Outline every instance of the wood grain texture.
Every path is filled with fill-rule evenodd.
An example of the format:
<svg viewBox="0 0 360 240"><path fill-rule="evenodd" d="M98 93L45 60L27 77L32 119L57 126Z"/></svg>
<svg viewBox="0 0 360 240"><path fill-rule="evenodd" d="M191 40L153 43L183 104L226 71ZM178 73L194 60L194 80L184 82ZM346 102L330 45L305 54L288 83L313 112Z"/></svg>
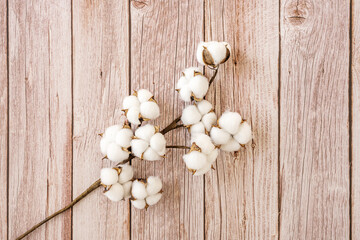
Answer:
<svg viewBox="0 0 360 240"><path fill-rule="evenodd" d="M33 225L66 204L71 200L71 155L72 149L71 130L72 115L71 94L71 6L70 1L62 1L56 4L48 1L20 1L10 0L9 5L9 125L10 130L9 144L9 239L13 239ZM44 227L33 233L28 239L68 239L71 235L71 214L68 212L57 218Z"/></svg>
<svg viewBox="0 0 360 240"><path fill-rule="evenodd" d="M7 189L8 185L7 181L8 175L8 88L7 49L7 4L6 0L1 0L0 3L0 74L0 140L0 206L0 239L7 239L7 215L8 213L7 208L8 204L7 199Z"/></svg>
<svg viewBox="0 0 360 240"><path fill-rule="evenodd" d="M103 132L105 128L113 124L120 124L122 114L121 107L122 99L129 93L129 83L128 79L129 73L129 7L127 1L87 1L73 1L73 64L74 68L73 83L74 111L74 132L73 145L74 149L73 176L73 197L77 196L82 192L100 176L100 168L115 165L107 160L102 160L99 144L100 138L98 134ZM73 239L130 239L130 226L129 205L127 201L115 203L108 200L102 193L100 188L73 208Z"/></svg>
<svg viewBox="0 0 360 240"><path fill-rule="evenodd" d="M205 5L205 40L228 41L232 47L232 56L230 60L220 67L219 77L215 80L216 86L214 97L216 101L216 112L219 117L224 110L238 111L253 127L253 148L250 143L236 155L222 153L216 163L216 170L206 176L205 213L205 219L206 239L278 239L278 184L278 56L279 52L278 1L207 1Z"/></svg>
<svg viewBox="0 0 360 240"><path fill-rule="evenodd" d="M352 50L351 66L352 80L351 90L352 94L352 105L351 128L352 154L351 158L352 162L352 175L351 173L352 181L351 192L352 194L351 199L352 209L351 213L352 239L360 239L360 170L360 111L359 113L360 105L360 0L353 0L352 3Z"/></svg>
<svg viewBox="0 0 360 240"><path fill-rule="evenodd" d="M349 169L349 33L350 1L333 0L329 1L297 1L281 1L281 66L280 163L280 192L281 202L280 239L349 239L350 229L349 202L350 198Z"/></svg>
<svg viewBox="0 0 360 240"><path fill-rule="evenodd" d="M132 1L131 6L131 86L133 90L147 88L153 92L160 106L162 115L155 123L163 128L180 115L184 105L177 95L175 88L175 84L184 68L196 65L195 54L197 43L203 38L203 1ZM159 204L148 208L147 212L132 208L131 231L132 239L202 239L204 235L204 206L203 177L194 177L187 171L182 159L185 150L173 150L168 152L164 161L159 161L152 163L142 163L137 159L132 160L136 173L136 177L147 177L153 175L159 176L164 182L164 194ZM166 135L167 142L171 145L189 144L189 139L186 139L187 134L185 129L178 129Z"/></svg>

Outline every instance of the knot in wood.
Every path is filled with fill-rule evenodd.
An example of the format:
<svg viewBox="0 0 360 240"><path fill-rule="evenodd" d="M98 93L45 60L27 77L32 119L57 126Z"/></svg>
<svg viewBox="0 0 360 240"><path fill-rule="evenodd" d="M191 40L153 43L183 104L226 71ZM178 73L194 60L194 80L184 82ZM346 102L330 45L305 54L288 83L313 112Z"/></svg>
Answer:
<svg viewBox="0 0 360 240"><path fill-rule="evenodd" d="M132 6L137 9L142 9L147 6L148 6L150 1L148 0L131 0Z"/></svg>
<svg viewBox="0 0 360 240"><path fill-rule="evenodd" d="M285 17L288 22L292 25L296 25L295 26L303 24L309 17L311 14L313 7L313 5L311 1L305 0L290 0L292 1L288 1L285 5Z"/></svg>

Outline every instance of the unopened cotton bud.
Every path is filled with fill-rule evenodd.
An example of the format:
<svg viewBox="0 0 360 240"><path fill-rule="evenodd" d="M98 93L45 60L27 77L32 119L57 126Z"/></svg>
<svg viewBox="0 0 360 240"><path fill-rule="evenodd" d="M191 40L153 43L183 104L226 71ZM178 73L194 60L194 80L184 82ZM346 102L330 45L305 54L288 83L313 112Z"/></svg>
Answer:
<svg viewBox="0 0 360 240"><path fill-rule="evenodd" d="M250 124L246 123L248 122L244 122L240 124L239 132L234 135L235 140L239 142L239 143L244 145L245 144L249 142L252 138L252 133Z"/></svg>
<svg viewBox="0 0 360 240"><path fill-rule="evenodd" d="M205 128L203 123L202 122L198 122L200 123L197 123L191 126L190 129L190 133L193 134L201 133L205 133Z"/></svg>
<svg viewBox="0 0 360 240"><path fill-rule="evenodd" d="M240 145L234 138L232 138L225 144L221 145L221 148L220 149L227 152L234 152L239 150L241 146Z"/></svg>
<svg viewBox="0 0 360 240"><path fill-rule="evenodd" d="M153 161L162 160L162 158L155 150L150 147L146 149L143 155L143 159L149 161Z"/></svg>
<svg viewBox="0 0 360 240"><path fill-rule="evenodd" d="M190 88L192 92L197 99L203 99L207 92L209 87L209 82L207 78L205 76L201 75L198 75L196 76L190 80L189 85Z"/></svg>
<svg viewBox="0 0 360 240"><path fill-rule="evenodd" d="M198 45L197 54L197 58L200 64L209 65L213 67L215 67L220 64L226 62L230 56L230 46L228 43L224 42L218 42L214 41L210 42L202 42Z"/></svg>
<svg viewBox="0 0 360 240"><path fill-rule="evenodd" d="M159 192L162 188L162 182L160 178L155 176L151 176L147 178L147 186L146 188L147 192L149 195L153 195Z"/></svg>
<svg viewBox="0 0 360 240"><path fill-rule="evenodd" d="M131 142L131 150L134 155L139 158L141 158L142 155L145 151L148 148L149 144L148 142L142 139L133 139Z"/></svg>
<svg viewBox="0 0 360 240"><path fill-rule="evenodd" d="M100 141L100 146L101 152L103 155L107 155L107 150L109 146L112 142L110 139L104 136L103 136Z"/></svg>
<svg viewBox="0 0 360 240"><path fill-rule="evenodd" d="M138 180L134 180L132 186L132 190L131 192L133 197L136 199L141 200L139 199L144 199L146 198L148 194L147 195L146 187L144 183Z"/></svg>
<svg viewBox="0 0 360 240"><path fill-rule="evenodd" d="M183 109L183 110L181 118L182 121L185 126L190 125L197 123L201 120L201 115L196 106L192 105L190 105Z"/></svg>
<svg viewBox="0 0 360 240"><path fill-rule="evenodd" d="M203 100L197 103L197 107L199 111L202 114L200 115L204 115L210 112L213 107L211 103L210 102L206 100Z"/></svg>
<svg viewBox="0 0 360 240"><path fill-rule="evenodd" d="M188 80L185 76L181 76L177 83L175 88L180 90L182 88L188 84L189 82L189 78Z"/></svg>
<svg viewBox="0 0 360 240"><path fill-rule="evenodd" d="M150 91L149 91L146 89L141 89L137 91L137 98L139 99L140 103L143 103L147 101L154 96L153 95Z"/></svg>
<svg viewBox="0 0 360 240"><path fill-rule="evenodd" d="M112 201L116 202L122 200L124 197L124 190L122 185L118 183L116 183L112 185L109 190L108 190L103 194L107 197Z"/></svg>
<svg viewBox="0 0 360 240"><path fill-rule="evenodd" d="M187 85L185 86L184 86L181 88L179 94L180 92L180 96L182 100L186 102L190 102L191 100L191 90L189 86Z"/></svg>
<svg viewBox="0 0 360 240"><path fill-rule="evenodd" d="M146 205L146 204L145 200L131 200L131 202L132 206L138 209L144 209Z"/></svg>
<svg viewBox="0 0 360 240"><path fill-rule="evenodd" d="M200 68L196 67L191 67L184 69L183 73L186 78L189 79L193 78L194 77L196 73L200 73L203 71Z"/></svg>
<svg viewBox="0 0 360 240"><path fill-rule="evenodd" d="M208 135L202 134L197 134L191 141L191 142L196 144L201 150L201 152L205 154L209 154L211 151L215 149L215 147L211 140L211 139Z"/></svg>
<svg viewBox="0 0 360 240"><path fill-rule="evenodd" d="M115 125L108 127L105 131L105 132L104 136L109 139L113 141L115 141L117 133L119 133L117 132L123 128L119 125Z"/></svg>
<svg viewBox="0 0 360 240"><path fill-rule="evenodd" d="M223 113L219 119L219 126L223 129L229 133L233 135L237 133L239 129L242 119L239 113L235 112L228 112L230 111Z"/></svg>
<svg viewBox="0 0 360 240"><path fill-rule="evenodd" d="M162 195L161 193L157 193L157 194L149 196L146 199L146 203L150 206L154 205L159 202L160 198L161 200Z"/></svg>
<svg viewBox="0 0 360 240"><path fill-rule="evenodd" d="M118 178L118 182L122 184L129 181L133 178L133 168L132 166L128 164L123 164L125 165L120 165L121 169L121 172Z"/></svg>
<svg viewBox="0 0 360 240"><path fill-rule="evenodd" d="M146 142L150 142L151 137L155 134L155 127L153 125L149 124L142 126L138 128L135 132L135 136L139 138L148 141Z"/></svg>
<svg viewBox="0 0 360 240"><path fill-rule="evenodd" d="M117 162L122 161L128 159L129 155L129 152L123 150L120 146L115 143L111 143L108 148L107 153L107 158L112 161Z"/></svg>
<svg viewBox="0 0 360 240"><path fill-rule="evenodd" d="M101 168L100 177L101 183L108 186L111 185L112 185L118 182L118 171L112 168L103 168L102 170Z"/></svg>
<svg viewBox="0 0 360 240"><path fill-rule="evenodd" d="M116 143L122 147L126 148L130 147L131 139L132 141L133 134L132 130L127 128L122 128L124 129L119 130L116 136Z"/></svg>
<svg viewBox="0 0 360 240"><path fill-rule="evenodd" d="M140 112L142 117L147 119L151 119L152 120L158 118L160 115L160 109L157 103L150 101L149 101L142 103L140 106Z"/></svg>
<svg viewBox="0 0 360 240"><path fill-rule="evenodd" d="M140 124L139 116L140 112L140 109L136 107L133 107L129 109L128 110L126 114L126 116L129 122L133 124L138 125Z"/></svg>
<svg viewBox="0 0 360 240"><path fill-rule="evenodd" d="M203 175L211 170L211 165L212 167L211 163L206 163L205 166L200 169L195 171L194 176L198 176Z"/></svg>
<svg viewBox="0 0 360 240"><path fill-rule="evenodd" d="M231 136L228 132L222 129L217 127L213 127L210 132L210 135L213 142L217 145L221 145L226 143L230 140Z"/></svg>
<svg viewBox="0 0 360 240"><path fill-rule="evenodd" d="M218 156L219 151L217 150L219 149L215 149L207 155L207 161L212 164L215 162Z"/></svg>
<svg viewBox="0 0 360 240"><path fill-rule="evenodd" d="M129 109L133 107L138 108L140 107L140 102L136 96L132 95L125 97L123 101L123 109Z"/></svg>
<svg viewBox="0 0 360 240"><path fill-rule="evenodd" d="M197 151L193 151L183 155L183 159L188 169L197 170L203 167L207 162L207 156L203 153L201 153Z"/></svg>
<svg viewBox="0 0 360 240"><path fill-rule="evenodd" d="M124 191L124 199L127 199L131 197L131 191L132 185L132 181L128 181L128 182L122 184Z"/></svg>
<svg viewBox="0 0 360 240"><path fill-rule="evenodd" d="M166 148L166 140L163 134L159 133L156 133L156 134L152 136L150 140L150 144L151 148L155 150L158 154L162 155L165 154Z"/></svg>
<svg viewBox="0 0 360 240"><path fill-rule="evenodd" d="M206 114L202 117L202 122L204 125L206 130L209 131L211 130L212 126L216 123L217 119L217 117L215 113L214 112L210 112Z"/></svg>

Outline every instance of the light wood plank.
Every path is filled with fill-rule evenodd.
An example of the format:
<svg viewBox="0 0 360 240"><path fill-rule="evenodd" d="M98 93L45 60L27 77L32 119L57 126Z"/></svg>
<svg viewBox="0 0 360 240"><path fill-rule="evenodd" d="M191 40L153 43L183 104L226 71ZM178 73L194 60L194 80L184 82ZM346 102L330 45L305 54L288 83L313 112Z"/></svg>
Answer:
<svg viewBox="0 0 360 240"><path fill-rule="evenodd" d="M280 239L349 239L350 227L349 205L350 201L349 168L349 44L349 29L350 5L349 1L336 0L328 1L297 1L293 0L281 2L281 67L280 164L280 187L281 206Z"/></svg>
<svg viewBox="0 0 360 240"><path fill-rule="evenodd" d="M237 156L222 153L216 163L216 170L205 177L206 202L205 209L205 239L278 239L278 233L278 91L278 56L279 52L278 1L227 1L219 0L215 1L205 0L205 40L228 41L232 47L232 57L224 66L220 66L219 75L216 80L216 88L211 99L216 99L216 111L218 116L226 110L237 111L252 125L254 149L250 143L245 149L241 149Z"/></svg>
<svg viewBox="0 0 360 240"><path fill-rule="evenodd" d="M7 49L7 0L2 0L0 3L0 74L0 131L0 183L1 181L0 190L0 239L7 239L7 213L7 196L8 164L8 88Z"/></svg>
<svg viewBox="0 0 360 240"><path fill-rule="evenodd" d="M175 84L184 68L196 65L195 52L197 44L203 37L203 1L198 0L194 1L146 1L142 2L132 1L131 6L131 69L132 89L148 88L154 95L160 106L162 115L160 119L154 122L163 128L180 115L184 105L175 92ZM204 224L203 181L203 177L194 177L188 173L182 160L183 150L168 151L165 160L152 163L142 163L137 159L132 160L136 173L136 177L144 177L155 175L160 176L164 183L164 192L162 200L156 205L150 208L145 212L132 208L132 239L202 239L204 235L203 228ZM166 135L167 143L180 144L187 144L190 140L184 141L187 135L185 129L180 129Z"/></svg>
<svg viewBox="0 0 360 240"><path fill-rule="evenodd" d="M73 61L74 71L73 88L74 100L74 142L73 197L77 196L98 178L102 167L115 165L107 160L102 160L99 145L100 138L97 134L103 132L105 128L113 124L121 122L121 107L122 99L129 93L129 14L128 1L87 1L73 1ZM73 208L73 239L130 239L130 226L129 205L128 201L115 203L110 201L103 195L100 188Z"/></svg>
<svg viewBox="0 0 360 240"><path fill-rule="evenodd" d="M55 3L47 1L22 1L10 0L9 5L9 107L9 129L10 133L9 146L9 239L13 239L33 225L66 204L71 201L71 172L72 136L71 71L71 4L70 0ZM71 213L67 212L31 234L28 239L69 239L71 235Z"/></svg>

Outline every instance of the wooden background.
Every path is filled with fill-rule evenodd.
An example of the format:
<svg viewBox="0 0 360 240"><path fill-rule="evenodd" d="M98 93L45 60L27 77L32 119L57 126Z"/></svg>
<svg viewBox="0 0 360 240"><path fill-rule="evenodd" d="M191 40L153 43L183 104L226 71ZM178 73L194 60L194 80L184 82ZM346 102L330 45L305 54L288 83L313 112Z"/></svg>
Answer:
<svg viewBox="0 0 360 240"><path fill-rule="evenodd" d="M148 88L154 93L164 115L154 123L164 127L180 114L184 106L173 89L182 69L196 64L195 49L200 40L226 40L233 48L232 59L221 67L219 75L208 96L214 104L218 114L227 109L238 111L252 123L255 148L247 147L236 156L222 153L216 163L216 170L203 177L193 177L186 169L181 159L184 150L173 150L163 162L145 163L133 160L137 178L157 174L164 180L164 196L159 204L142 212L131 207L128 202L112 203L105 198L98 189L71 210L53 220L30 235L28 239L349 239L360 239L360 0L194 0L190 1L172 0L63 0L59 1L37 0L0 0L0 239L13 239L37 222L68 203L98 178L101 167L110 166L110 162L101 160L98 134L106 127L120 120L122 99L135 89ZM167 135L168 143L185 144L186 131L178 129Z"/></svg>

